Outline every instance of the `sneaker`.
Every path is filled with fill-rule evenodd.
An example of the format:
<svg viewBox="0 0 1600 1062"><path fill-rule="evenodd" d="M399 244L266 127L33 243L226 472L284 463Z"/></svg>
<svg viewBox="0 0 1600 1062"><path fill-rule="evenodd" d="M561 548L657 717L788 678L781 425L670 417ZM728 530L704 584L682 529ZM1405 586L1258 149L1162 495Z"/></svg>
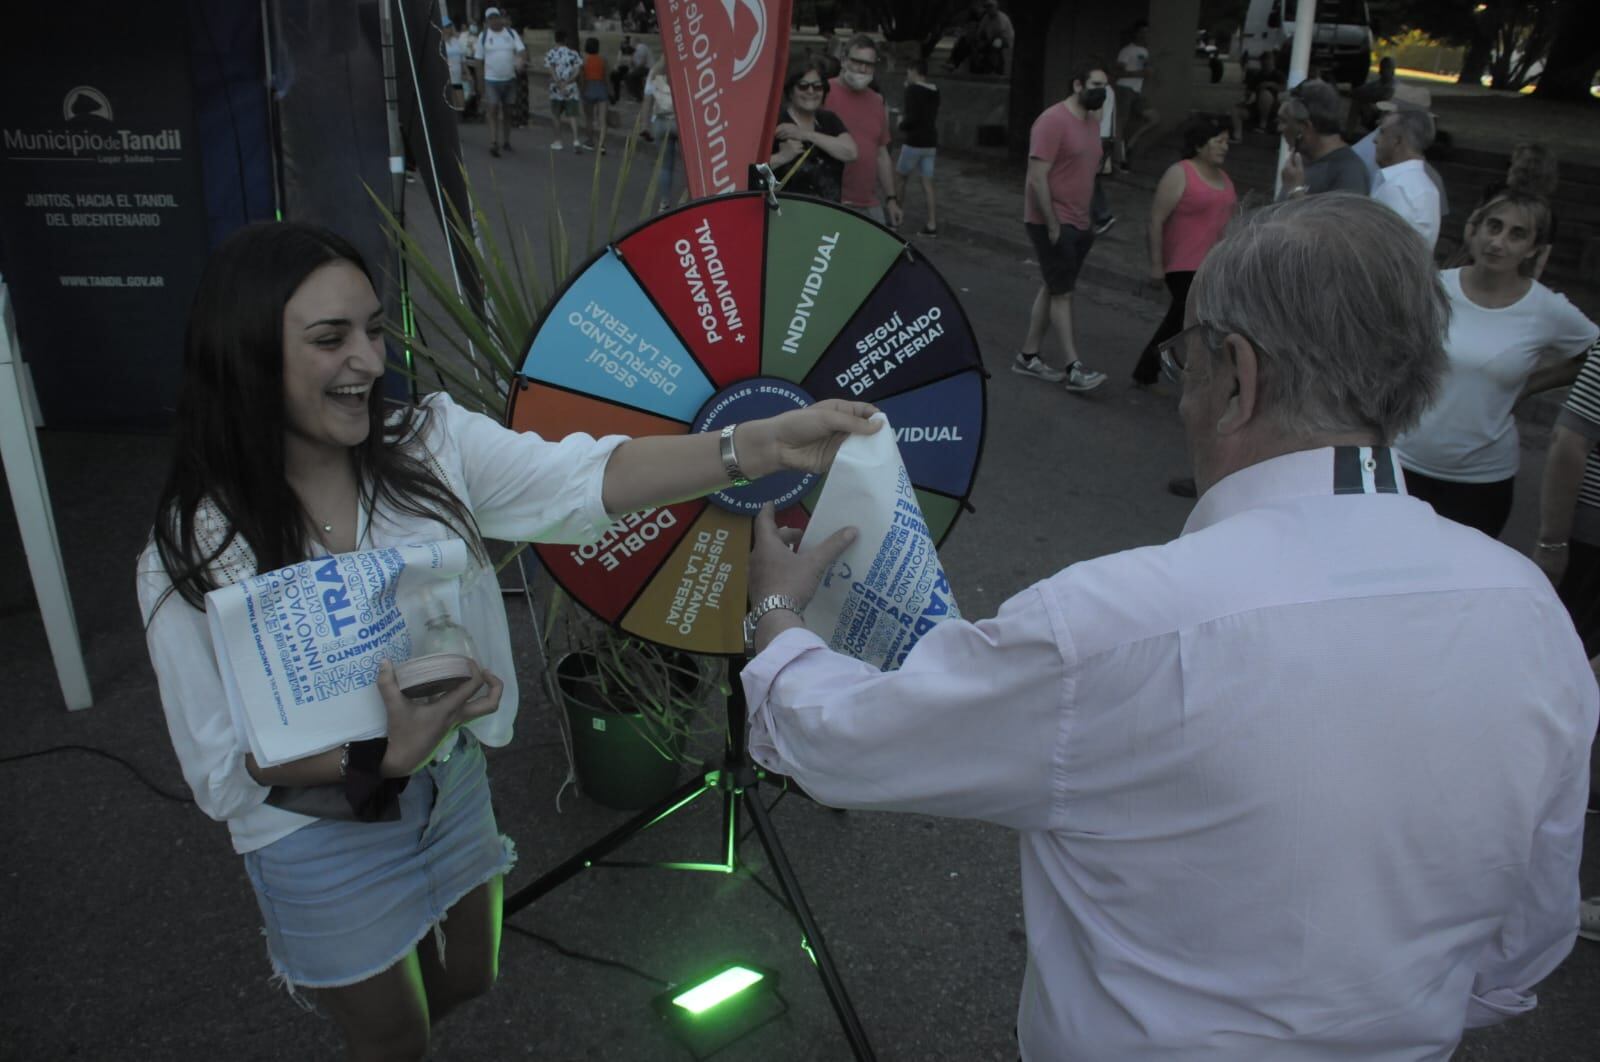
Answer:
<svg viewBox="0 0 1600 1062"><path fill-rule="evenodd" d="M560 151L564 149L564 145L560 140L553 142L550 146L550 150L556 151Z"/></svg>
<svg viewBox="0 0 1600 1062"><path fill-rule="evenodd" d="M919 231L919 235L930 238L937 238L938 232L936 227L926 225Z"/></svg>
<svg viewBox="0 0 1600 1062"><path fill-rule="evenodd" d="M1020 375L1029 376L1052 383L1064 380L1068 375L1066 371L1054 368L1046 364L1036 355L1026 355L1020 352L1017 353L1011 366L1011 371Z"/></svg>
<svg viewBox="0 0 1600 1062"><path fill-rule="evenodd" d="M1081 363L1075 361L1066 371L1064 386L1066 390L1074 392L1086 392L1101 386L1107 378L1105 373L1087 369Z"/></svg>
<svg viewBox="0 0 1600 1062"><path fill-rule="evenodd" d="M1579 936L1592 941L1600 942L1600 896L1595 896L1582 901L1579 908Z"/></svg>
<svg viewBox="0 0 1600 1062"><path fill-rule="evenodd" d="M1095 235L1102 235L1115 225L1118 219L1115 215L1111 215L1093 226L1093 231Z"/></svg>

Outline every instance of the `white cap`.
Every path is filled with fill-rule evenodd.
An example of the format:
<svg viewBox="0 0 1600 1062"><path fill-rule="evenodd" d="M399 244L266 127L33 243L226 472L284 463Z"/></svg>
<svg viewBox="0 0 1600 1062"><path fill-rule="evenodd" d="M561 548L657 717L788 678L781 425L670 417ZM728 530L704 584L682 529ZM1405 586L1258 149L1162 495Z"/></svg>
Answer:
<svg viewBox="0 0 1600 1062"><path fill-rule="evenodd" d="M486 20L490 18L504 15L498 7L489 7L485 12L484 16Z"/></svg>

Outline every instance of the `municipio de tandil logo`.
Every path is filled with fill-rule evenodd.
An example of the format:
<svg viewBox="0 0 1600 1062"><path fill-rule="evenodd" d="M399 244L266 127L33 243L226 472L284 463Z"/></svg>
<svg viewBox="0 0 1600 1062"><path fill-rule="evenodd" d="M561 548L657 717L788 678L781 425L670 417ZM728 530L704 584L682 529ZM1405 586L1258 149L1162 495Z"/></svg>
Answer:
<svg viewBox="0 0 1600 1062"><path fill-rule="evenodd" d="M6 128L0 132L6 153L24 152L35 161L51 161L51 157L76 158L86 155L99 155L102 163L150 162L179 155L183 150L181 129L175 127L151 131L117 127L112 103L105 93L93 86L81 85L72 88L63 97L61 108L63 126L40 128Z"/></svg>
<svg viewBox="0 0 1600 1062"><path fill-rule="evenodd" d="M69 123L86 119L100 119L108 122L113 119L113 110L109 100L102 92L92 86L82 85L73 88L64 96L62 109L63 119Z"/></svg>

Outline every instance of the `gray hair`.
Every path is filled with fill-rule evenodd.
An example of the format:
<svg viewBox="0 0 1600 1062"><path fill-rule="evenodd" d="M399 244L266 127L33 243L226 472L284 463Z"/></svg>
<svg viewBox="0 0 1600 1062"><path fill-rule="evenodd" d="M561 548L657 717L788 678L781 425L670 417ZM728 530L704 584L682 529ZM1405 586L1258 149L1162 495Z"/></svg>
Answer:
<svg viewBox="0 0 1600 1062"><path fill-rule="evenodd" d="M1239 218L1203 261L1193 284L1196 317L1225 333L1237 332L1251 342L1259 358L1260 407L1264 416L1292 436L1375 431L1384 444L1415 424L1436 395L1446 364L1444 345L1451 307L1427 246L1417 232L1390 209L1360 194L1327 193L1267 206Z"/></svg>
<svg viewBox="0 0 1600 1062"><path fill-rule="evenodd" d="M1392 108L1393 122L1396 131L1412 151L1420 156L1432 145L1435 135L1435 123L1432 115L1425 109L1413 105L1399 104Z"/></svg>

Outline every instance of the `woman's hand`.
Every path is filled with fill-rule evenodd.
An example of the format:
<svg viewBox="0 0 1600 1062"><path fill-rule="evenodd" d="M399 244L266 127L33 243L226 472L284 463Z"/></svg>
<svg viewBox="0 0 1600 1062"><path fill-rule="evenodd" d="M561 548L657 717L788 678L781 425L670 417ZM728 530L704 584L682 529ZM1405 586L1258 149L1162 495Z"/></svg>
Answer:
<svg viewBox="0 0 1600 1062"><path fill-rule="evenodd" d="M779 147L777 151L772 157L768 164L774 168L779 168L785 166L800 155L804 149L799 141L792 138L784 138L779 140Z"/></svg>
<svg viewBox="0 0 1600 1062"><path fill-rule="evenodd" d="M775 130L775 136L781 140L794 140L803 146L806 140L806 131L796 124L791 122L786 122L778 125Z"/></svg>
<svg viewBox="0 0 1600 1062"><path fill-rule="evenodd" d="M878 430L882 423L869 420L878 411L869 403L829 399L804 409L795 410L744 425L735 444L742 447L746 431L752 434L760 460L755 466L763 474L788 470L820 474L827 471L844 439L850 434L870 434Z"/></svg>
<svg viewBox="0 0 1600 1062"><path fill-rule="evenodd" d="M436 749L462 724L491 714L498 708L503 688L501 680L473 664L473 674L452 691L429 703L418 702L406 697L398 688L392 663L386 660L380 666L376 685L386 707L388 743L381 770L384 777L403 777L414 773L431 759Z"/></svg>

